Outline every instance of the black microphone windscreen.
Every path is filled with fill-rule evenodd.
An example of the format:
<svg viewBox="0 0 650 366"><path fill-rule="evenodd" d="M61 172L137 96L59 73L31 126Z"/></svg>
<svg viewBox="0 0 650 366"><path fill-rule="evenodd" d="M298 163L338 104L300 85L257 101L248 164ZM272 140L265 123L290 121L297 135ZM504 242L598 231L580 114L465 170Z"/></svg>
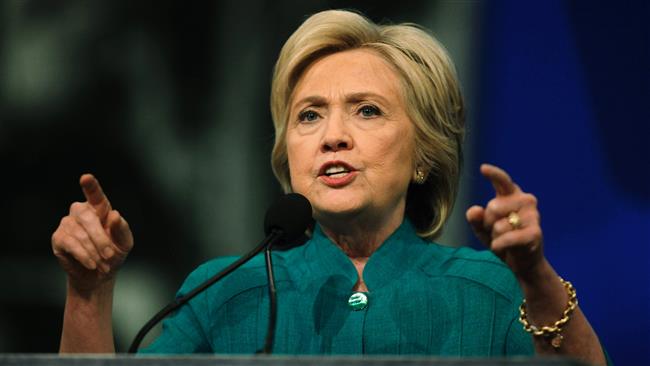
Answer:
<svg viewBox="0 0 650 366"><path fill-rule="evenodd" d="M284 232L285 238L285 242L290 242L303 235L305 231L313 222L311 205L305 197L296 193L289 193L278 198L269 208L266 213L264 225L265 234L268 236L273 229L278 229Z"/></svg>

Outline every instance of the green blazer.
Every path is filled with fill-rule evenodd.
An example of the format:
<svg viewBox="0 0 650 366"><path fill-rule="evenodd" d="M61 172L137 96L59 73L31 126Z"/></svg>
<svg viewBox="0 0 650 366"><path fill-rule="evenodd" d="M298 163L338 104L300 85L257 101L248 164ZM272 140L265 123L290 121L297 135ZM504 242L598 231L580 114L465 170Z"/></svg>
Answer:
<svg viewBox="0 0 650 366"><path fill-rule="evenodd" d="M514 276L507 266L490 252L447 247L425 241L418 237L411 223L406 220L371 257L365 267L363 276L368 289L366 306L349 303L357 277L357 271L347 256L316 227L311 238L305 245L282 252L274 252L274 268L277 282L278 312L274 354L359 354L473 356L533 355L534 350L531 336L524 332L517 319L522 295ZM263 256L260 255L201 294L164 321L162 334L141 353L202 353L253 354L263 346L268 322L268 289ZM187 292L235 260L231 257L212 260L198 267L187 279L179 291L179 295Z"/></svg>

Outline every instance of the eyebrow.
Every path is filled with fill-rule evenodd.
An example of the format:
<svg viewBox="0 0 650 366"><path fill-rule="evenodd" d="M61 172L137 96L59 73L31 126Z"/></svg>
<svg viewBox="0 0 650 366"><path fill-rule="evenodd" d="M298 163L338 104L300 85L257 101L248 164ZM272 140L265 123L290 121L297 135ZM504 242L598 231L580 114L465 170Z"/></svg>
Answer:
<svg viewBox="0 0 650 366"><path fill-rule="evenodd" d="M293 104L293 107L290 109L294 109L303 104L308 104L314 106L322 106L326 104L327 104L327 100L323 97L319 96L309 96L300 100Z"/></svg>
<svg viewBox="0 0 650 366"><path fill-rule="evenodd" d="M386 98L376 93L370 92L358 92L356 93L346 94L345 97L346 104L355 104L362 101L369 99L378 99L382 104L391 105ZM314 96L308 96L299 100L293 105L292 110L297 108L299 105L306 104L317 107L322 106L327 104L327 99L321 96L312 95Z"/></svg>
<svg viewBox="0 0 650 366"><path fill-rule="evenodd" d="M379 94L371 92L359 92L357 93L347 94L345 97L346 103L351 104L357 103L364 100L371 99L378 99L382 103L388 105L390 104L386 98Z"/></svg>

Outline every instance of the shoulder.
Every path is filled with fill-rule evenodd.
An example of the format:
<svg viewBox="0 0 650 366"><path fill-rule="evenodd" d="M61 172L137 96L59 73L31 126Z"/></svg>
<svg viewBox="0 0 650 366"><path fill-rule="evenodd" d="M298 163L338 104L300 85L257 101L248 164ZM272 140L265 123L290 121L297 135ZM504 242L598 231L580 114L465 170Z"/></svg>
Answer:
<svg viewBox="0 0 650 366"><path fill-rule="evenodd" d="M266 270L265 260L263 254L258 254L240 267L225 276L220 280L212 285L205 291L203 296L208 297L211 304L217 306L240 294L261 288L266 289L268 280ZM196 288L221 272L237 261L241 257L235 256L225 256L212 259L200 265L189 274L178 292L177 297L181 296ZM284 253L273 253L273 266L275 279L276 283L288 281L287 266L285 266L285 257Z"/></svg>
<svg viewBox="0 0 650 366"><path fill-rule="evenodd" d="M257 255L249 261L224 277L213 285L221 288L228 287L237 287L242 288L253 287L266 278L263 256ZM236 256L225 256L212 259L200 265L189 274L183 284L179 292L183 293L195 288L211 278L218 274L240 258Z"/></svg>
<svg viewBox="0 0 650 366"><path fill-rule="evenodd" d="M521 294L518 284L514 275L507 265L500 260L495 254L488 250L477 250L467 247L449 247L434 243L429 243L425 252L419 262L421 269L430 275L454 278L481 286L495 292L509 301L520 302Z"/></svg>

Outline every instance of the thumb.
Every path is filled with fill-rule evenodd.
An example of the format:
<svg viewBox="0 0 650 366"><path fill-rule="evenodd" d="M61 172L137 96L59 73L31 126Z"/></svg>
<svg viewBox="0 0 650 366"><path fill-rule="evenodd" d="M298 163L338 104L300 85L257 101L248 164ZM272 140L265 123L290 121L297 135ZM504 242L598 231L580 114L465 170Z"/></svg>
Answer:
<svg viewBox="0 0 650 366"><path fill-rule="evenodd" d="M133 245L133 236L129 226L126 220L121 216L117 210L111 210L107 217L107 224L109 233L114 242L119 249L127 253L132 249Z"/></svg>
<svg viewBox="0 0 650 366"><path fill-rule="evenodd" d="M466 218L476 236L485 246L490 247L491 239L490 233L485 230L484 225L484 218L485 210L482 206L475 205L466 210Z"/></svg>

